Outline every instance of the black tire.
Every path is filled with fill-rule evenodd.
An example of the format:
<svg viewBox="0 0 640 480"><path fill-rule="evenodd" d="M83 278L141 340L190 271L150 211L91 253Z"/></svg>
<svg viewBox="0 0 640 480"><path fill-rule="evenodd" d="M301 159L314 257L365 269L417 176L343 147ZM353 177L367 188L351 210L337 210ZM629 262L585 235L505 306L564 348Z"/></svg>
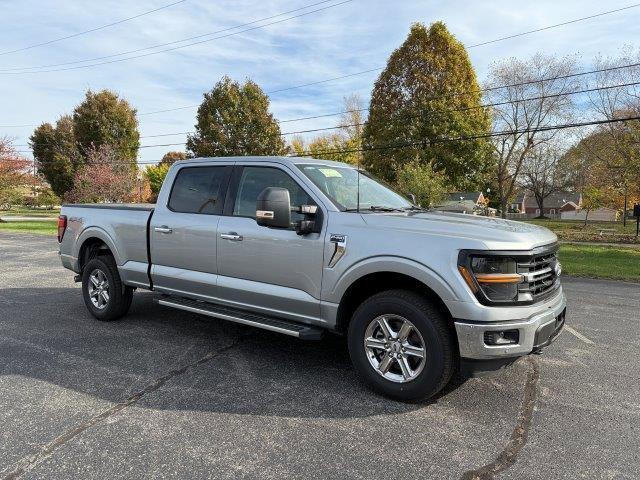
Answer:
<svg viewBox="0 0 640 480"><path fill-rule="evenodd" d="M133 298L133 288L123 285L114 258L110 255L100 255L87 263L83 270L82 277L82 284L83 298L86 306L90 313L97 319L103 321L111 321L119 319L128 312ZM101 308L93 303L90 293L91 276L95 272L102 272L108 283L108 301L104 302L104 298L99 299L105 304Z"/></svg>
<svg viewBox="0 0 640 480"><path fill-rule="evenodd" d="M388 397L403 401L426 400L439 392L448 383L456 369L457 356L453 336L445 317L424 297L414 292L403 290L389 290L377 294L364 301L356 310L349 325L348 334L348 344L350 356L356 372L366 385ZM398 316L410 321L422 337L424 344L424 365L421 371L412 379L403 383L398 383L386 378L370 363L364 341L369 324L382 315ZM401 367L398 360L397 368Z"/></svg>

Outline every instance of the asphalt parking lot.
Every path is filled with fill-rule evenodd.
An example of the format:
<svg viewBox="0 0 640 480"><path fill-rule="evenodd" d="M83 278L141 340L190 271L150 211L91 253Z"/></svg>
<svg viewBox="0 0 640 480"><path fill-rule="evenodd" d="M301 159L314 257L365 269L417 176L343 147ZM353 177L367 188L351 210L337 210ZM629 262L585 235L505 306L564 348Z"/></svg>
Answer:
<svg viewBox="0 0 640 480"><path fill-rule="evenodd" d="M335 337L312 343L156 306L150 293L137 292L129 316L117 323L101 323L88 316L72 274L60 266L55 238L1 233L0 242L0 478L439 478L546 478L640 479L640 286L621 282L565 279L568 302L567 330L540 356L527 357L496 376L467 380L429 403L405 404L384 399L363 388L354 376L343 339Z"/></svg>

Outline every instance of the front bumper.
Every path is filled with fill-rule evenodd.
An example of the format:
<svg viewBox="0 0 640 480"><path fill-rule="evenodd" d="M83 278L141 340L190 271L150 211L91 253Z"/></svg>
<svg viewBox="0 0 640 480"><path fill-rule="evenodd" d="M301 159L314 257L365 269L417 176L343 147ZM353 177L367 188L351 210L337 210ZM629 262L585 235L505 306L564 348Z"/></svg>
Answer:
<svg viewBox="0 0 640 480"><path fill-rule="evenodd" d="M456 319L455 324L461 357L469 359L492 359L522 356L538 350L552 342L559 334L564 324L566 305L566 298L562 290L554 301L543 306L543 311L523 320L492 322L472 322ZM518 333L518 342L506 345L488 345L485 341L485 332L497 332L517 329ZM501 307L507 309L510 307Z"/></svg>

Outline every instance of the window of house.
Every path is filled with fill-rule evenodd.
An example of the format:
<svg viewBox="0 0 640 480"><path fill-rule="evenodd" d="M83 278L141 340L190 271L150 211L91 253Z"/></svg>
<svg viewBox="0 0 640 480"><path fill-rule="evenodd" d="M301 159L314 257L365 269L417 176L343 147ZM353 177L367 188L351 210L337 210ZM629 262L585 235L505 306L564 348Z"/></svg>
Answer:
<svg viewBox="0 0 640 480"><path fill-rule="evenodd" d="M306 192L292 177L282 170L272 167L244 167L238 187L233 213L234 216L241 216L255 218L257 198L260 193L265 189L269 187L279 187L288 189L292 206L307 205L314 205L316 204ZM292 212L292 221L296 222L304 219L304 215Z"/></svg>
<svg viewBox="0 0 640 480"><path fill-rule="evenodd" d="M536 214L539 215L540 213L540 209L536 209Z"/></svg>
<svg viewBox="0 0 640 480"><path fill-rule="evenodd" d="M191 167L183 168L178 172L171 191L168 208L174 212L204 214L221 214L223 205L223 191L229 171L229 167L221 166L213 167Z"/></svg>
<svg viewBox="0 0 640 480"><path fill-rule="evenodd" d="M554 209L550 209L550 214L555 214L556 212L556 210Z"/></svg>

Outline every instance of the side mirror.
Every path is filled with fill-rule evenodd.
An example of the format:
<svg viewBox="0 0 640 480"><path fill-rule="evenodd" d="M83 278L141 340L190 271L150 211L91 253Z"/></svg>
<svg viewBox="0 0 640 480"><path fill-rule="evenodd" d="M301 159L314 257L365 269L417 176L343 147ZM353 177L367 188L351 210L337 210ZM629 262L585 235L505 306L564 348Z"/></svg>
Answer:
<svg viewBox="0 0 640 480"><path fill-rule="evenodd" d="M275 228L291 228L291 212L290 195L288 190L284 188L274 187L268 187L261 192L257 198L256 209L256 220L258 225Z"/></svg>

